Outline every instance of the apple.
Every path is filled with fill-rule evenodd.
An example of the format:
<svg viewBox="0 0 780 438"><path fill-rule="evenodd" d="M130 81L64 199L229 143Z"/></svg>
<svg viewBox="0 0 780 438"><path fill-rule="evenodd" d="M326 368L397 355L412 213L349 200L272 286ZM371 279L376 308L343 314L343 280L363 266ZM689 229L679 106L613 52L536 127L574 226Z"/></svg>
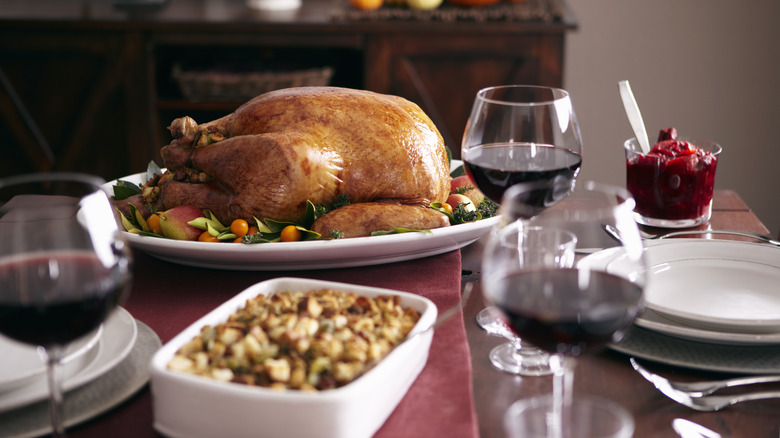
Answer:
<svg viewBox="0 0 780 438"><path fill-rule="evenodd" d="M446 202L448 204L454 209L460 204L465 204L465 209L468 211L476 211L476 208L474 204L471 199L464 195L460 194L450 194Z"/></svg>
<svg viewBox="0 0 780 438"><path fill-rule="evenodd" d="M467 174L451 179L451 193L455 193L459 188L464 187L472 187L464 192L462 193L472 201L474 205L479 205L485 198L484 194L476 188L476 186L470 179Z"/></svg>
<svg viewBox="0 0 780 438"><path fill-rule="evenodd" d="M420 10L432 10L438 8L443 2L443 0L407 0L407 4L413 9Z"/></svg>
<svg viewBox="0 0 780 438"><path fill-rule="evenodd" d="M197 240L203 230L190 225L187 223L198 217L205 217L200 208L190 205L182 205L170 209L160 214L160 227L164 237L179 240Z"/></svg>

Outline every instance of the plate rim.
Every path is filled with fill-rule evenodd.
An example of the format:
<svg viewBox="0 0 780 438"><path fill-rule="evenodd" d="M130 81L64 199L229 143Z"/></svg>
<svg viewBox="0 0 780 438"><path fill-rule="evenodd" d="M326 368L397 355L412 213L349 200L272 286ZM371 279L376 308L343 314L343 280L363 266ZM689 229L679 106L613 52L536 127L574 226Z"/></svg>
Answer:
<svg viewBox="0 0 780 438"><path fill-rule="evenodd" d="M344 239L294 242L274 242L271 246L263 244L253 245L234 245L175 240L136 235L125 231L121 231L130 245L155 257L174 263L190 266L218 269L264 271L279 270L327 269L365 266L412 260L444 253L467 246L481 237L500 221L499 215L479 221L433 229L428 233L405 233ZM103 189L109 196L113 196L112 186L119 180L134 181L145 177L147 172L139 172L110 181L103 185ZM456 167L459 161L453 160L452 165ZM363 251L355 254L356 249Z"/></svg>
<svg viewBox="0 0 780 438"><path fill-rule="evenodd" d="M780 331L773 333L735 333L710 330L700 328L681 324L658 313L651 309L647 309L636 318L635 324L640 327L660 333L682 339L722 345L761 346L773 346L780 345ZM653 319L654 316L663 320Z"/></svg>
<svg viewBox="0 0 780 438"><path fill-rule="evenodd" d="M675 318L653 303L647 301L647 307L663 318L673 322L681 329L677 331L674 326L666 324L660 326L640 315L637 319L638 325L649 330L662 329L657 332L683 338L722 344L724 342L717 342L712 338L716 335L729 336L728 344L755 345L759 336L768 339L760 344L773 344L771 335L780 335L780 320L768 327L766 325L759 327L760 331L746 330L741 318L737 323L712 324L706 327L695 321L686 322L683 317ZM666 245L689 246L714 245L730 247L750 248L751 255L764 251L778 251L774 247L761 243L732 240L715 239L676 238L671 240L645 242L645 249ZM614 248L608 248L585 257L589 262L606 268L614 258L617 252ZM750 259L745 261L753 263ZM779 266L774 264L770 266Z"/></svg>
<svg viewBox="0 0 780 438"><path fill-rule="evenodd" d="M112 314L104 323L104 328L97 346L97 356L88 364L84 368L79 370L63 382L63 389L65 393L95 380L111 370L127 356L133 348L136 342L138 334L138 328L135 320L129 312L119 305ZM34 382L20 388L0 394L0 412L4 412L46 399L49 395L45 380L42 375ZM120 340L107 338L113 334L121 334L125 336ZM119 348L106 348L105 345L113 345ZM126 325L129 330L120 329Z"/></svg>
<svg viewBox="0 0 780 438"><path fill-rule="evenodd" d="M129 355L104 375L72 391L66 398L66 412L65 425L69 428L85 422L113 409L141 390L149 381L150 373L147 365L153 355L163 344L152 328L140 321L135 320L138 327L138 339ZM51 427L47 405L43 403L36 403L14 410L14 416L0 427L0 437L17 438L37 437L51 433Z"/></svg>
<svg viewBox="0 0 780 438"><path fill-rule="evenodd" d="M63 365L78 358L90 352L94 347L98 345L103 329L103 323L98 328L91 331L91 336L80 339L73 343L79 347L74 348L70 345L66 348L67 354L62 358L61 362ZM5 379L0 376L0 394L8 391L12 391L28 383L34 379L46 373L46 365L39 359L40 363L33 367L28 368L21 376L10 379ZM22 343L6 337L1 337L3 341L8 340L28 349L34 349L37 347L23 344ZM85 367L90 364L86 363Z"/></svg>

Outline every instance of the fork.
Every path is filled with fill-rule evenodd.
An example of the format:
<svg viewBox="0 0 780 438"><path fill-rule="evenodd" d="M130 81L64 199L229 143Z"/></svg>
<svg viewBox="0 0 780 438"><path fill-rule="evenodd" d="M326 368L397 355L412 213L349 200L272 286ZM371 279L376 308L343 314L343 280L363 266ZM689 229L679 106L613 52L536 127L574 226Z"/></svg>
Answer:
<svg viewBox="0 0 780 438"><path fill-rule="evenodd" d="M671 399L690 408L700 411L716 411L735 404L747 401L776 398L780 398L780 391L770 391L733 395L720 396L714 395L696 395L695 391L692 394L674 387L680 383L672 382L656 374L650 372L636 362L635 358L631 358L630 361L633 368L665 395ZM759 380L762 382L780 381L779 376L768 376L760 378L770 380ZM758 379L759 377L753 378L731 379L737 381L746 381L750 379ZM718 389L720 388L714 388L710 393ZM726 384L728 385L721 387L735 386Z"/></svg>
<svg viewBox="0 0 780 438"><path fill-rule="evenodd" d="M780 382L780 375L772 375L744 377L712 381L688 382L679 382L671 381L649 371L643 367L633 358L630 359L632 367L650 381L663 380L667 382L671 388L684 392L693 397L698 397L711 394L721 389L738 386L762 383ZM652 376L651 380L648 376Z"/></svg>

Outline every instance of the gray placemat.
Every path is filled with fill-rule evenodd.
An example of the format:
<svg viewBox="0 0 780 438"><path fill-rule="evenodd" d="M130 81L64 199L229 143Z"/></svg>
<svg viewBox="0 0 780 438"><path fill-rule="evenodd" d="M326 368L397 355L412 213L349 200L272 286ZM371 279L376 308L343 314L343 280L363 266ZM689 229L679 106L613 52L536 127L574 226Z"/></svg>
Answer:
<svg viewBox="0 0 780 438"><path fill-rule="evenodd" d="M703 370L744 374L780 374L780 345L774 346L751 346L725 345L687 340L669 336L635 326L632 326L622 341L610 348L625 354L644 359L687 368Z"/></svg>
<svg viewBox="0 0 780 438"><path fill-rule="evenodd" d="M66 426L70 427L94 417L116 406L140 390L149 380L149 364L153 355L161 346L161 341L155 332L137 319L138 335L133 349L124 360L111 370L94 381L65 394L65 408ZM51 432L48 401L43 401L0 414L0 438L16 438L40 436Z"/></svg>

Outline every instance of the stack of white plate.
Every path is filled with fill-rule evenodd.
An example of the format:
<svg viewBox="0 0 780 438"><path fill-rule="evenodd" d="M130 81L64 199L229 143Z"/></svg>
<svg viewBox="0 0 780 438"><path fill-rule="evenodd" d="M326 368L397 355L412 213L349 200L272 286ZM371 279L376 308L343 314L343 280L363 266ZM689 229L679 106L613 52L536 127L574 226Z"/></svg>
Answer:
<svg viewBox="0 0 780 438"><path fill-rule="evenodd" d="M129 364L131 360L143 362L140 375L127 381L127 388L121 388L125 399L148 381L148 373L145 369L151 352L138 351L141 343L150 345L139 350L151 349L156 350L160 345L158 337L146 326L141 327L142 340L139 336L139 323L124 309L118 307L98 330L67 347L62 369L64 378L66 425L71 425L91 417L109 408L107 400L116 398L117 394L106 390L104 395L94 393L104 391L112 374L127 372L120 369L131 365L135 368L139 363ZM35 348L21 344L0 336L0 429L0 437L16 437L42 435L50 431L48 412L48 390L45 367Z"/></svg>
<svg viewBox="0 0 780 438"><path fill-rule="evenodd" d="M646 254L649 270L648 284L645 290L646 310L635 322L638 327L692 343L680 344L656 337L651 340L688 349L693 343L702 344L700 351L727 351L716 348L723 346L752 348L761 347L763 353L780 351L780 333L780 248L768 244L723 240L697 239L672 239L646 242ZM588 256L584 261L605 267L610 271L620 270L622 262L615 250L608 249ZM646 341L648 349L641 348L641 343L632 342L628 353L652 359L667 359L654 356L648 352L659 347ZM626 350L626 345L618 344L615 349ZM734 350L741 355L743 350ZM685 354L691 357L691 350Z"/></svg>

